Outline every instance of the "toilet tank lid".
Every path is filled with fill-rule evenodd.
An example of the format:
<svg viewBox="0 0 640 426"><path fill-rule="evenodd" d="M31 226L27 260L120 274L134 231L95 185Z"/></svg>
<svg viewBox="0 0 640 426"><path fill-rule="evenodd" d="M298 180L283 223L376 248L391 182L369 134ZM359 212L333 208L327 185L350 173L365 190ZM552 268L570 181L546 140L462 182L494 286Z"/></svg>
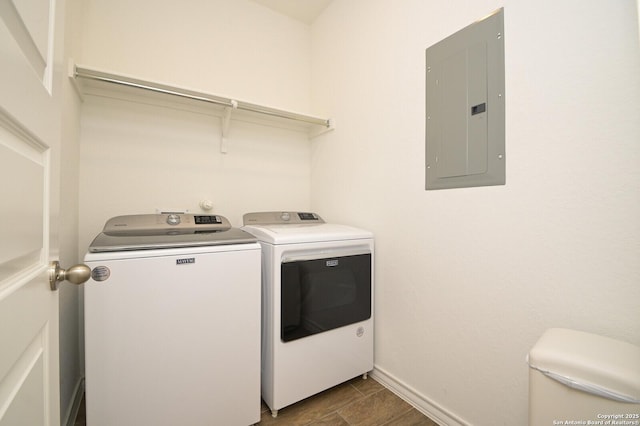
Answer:
<svg viewBox="0 0 640 426"><path fill-rule="evenodd" d="M530 367L543 373L569 386L594 393L599 393L603 396L634 403L640 403L640 347L629 343L602 336L580 331L560 328L553 328L546 331L540 338L529 353L528 360Z"/></svg>

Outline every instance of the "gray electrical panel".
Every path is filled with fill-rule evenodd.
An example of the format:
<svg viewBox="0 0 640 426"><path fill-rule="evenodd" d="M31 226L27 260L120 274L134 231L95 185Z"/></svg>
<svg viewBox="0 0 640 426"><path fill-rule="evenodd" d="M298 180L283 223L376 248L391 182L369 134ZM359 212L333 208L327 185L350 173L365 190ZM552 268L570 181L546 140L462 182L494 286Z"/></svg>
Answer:
<svg viewBox="0 0 640 426"><path fill-rule="evenodd" d="M502 8L492 14L474 23L430 47L426 51L426 190L496 185L505 185L505 114L504 17Z"/></svg>

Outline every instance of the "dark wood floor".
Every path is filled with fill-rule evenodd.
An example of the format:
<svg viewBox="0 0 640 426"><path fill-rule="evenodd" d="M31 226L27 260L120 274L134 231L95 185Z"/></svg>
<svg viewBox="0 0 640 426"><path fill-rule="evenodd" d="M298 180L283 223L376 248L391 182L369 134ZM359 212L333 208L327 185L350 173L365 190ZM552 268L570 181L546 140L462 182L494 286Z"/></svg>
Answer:
<svg viewBox="0 0 640 426"><path fill-rule="evenodd" d="M266 404L262 403L261 421L257 425L264 426L410 426L438 426L434 422L380 384L372 378L364 379L359 377L280 410L277 417L273 418ZM86 426L84 403L84 398L74 426Z"/></svg>
<svg viewBox="0 0 640 426"><path fill-rule="evenodd" d="M273 418L267 406L263 403L260 426L299 426L395 426L437 426L437 424L380 384L372 378L364 379L359 377L280 410L277 417Z"/></svg>

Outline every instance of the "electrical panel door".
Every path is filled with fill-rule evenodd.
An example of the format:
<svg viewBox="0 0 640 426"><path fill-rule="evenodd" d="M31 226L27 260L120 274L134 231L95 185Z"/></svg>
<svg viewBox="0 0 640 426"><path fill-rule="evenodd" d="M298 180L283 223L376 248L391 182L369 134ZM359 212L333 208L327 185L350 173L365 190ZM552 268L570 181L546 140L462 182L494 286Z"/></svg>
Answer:
<svg viewBox="0 0 640 426"><path fill-rule="evenodd" d="M504 79L504 39L503 8L430 47L426 51L427 76L426 81L426 190L493 185L505 184Z"/></svg>

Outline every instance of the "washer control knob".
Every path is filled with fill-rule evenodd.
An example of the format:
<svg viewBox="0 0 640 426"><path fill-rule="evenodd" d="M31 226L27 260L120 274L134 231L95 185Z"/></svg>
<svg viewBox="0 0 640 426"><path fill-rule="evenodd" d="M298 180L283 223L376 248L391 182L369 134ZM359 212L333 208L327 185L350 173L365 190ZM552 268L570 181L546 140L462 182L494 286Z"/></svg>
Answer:
<svg viewBox="0 0 640 426"><path fill-rule="evenodd" d="M179 215L177 214L169 214L166 220L167 224L172 225L176 225L180 224L181 220Z"/></svg>
<svg viewBox="0 0 640 426"><path fill-rule="evenodd" d="M280 217L282 221L289 221L290 219L290 214L287 212L283 212Z"/></svg>

